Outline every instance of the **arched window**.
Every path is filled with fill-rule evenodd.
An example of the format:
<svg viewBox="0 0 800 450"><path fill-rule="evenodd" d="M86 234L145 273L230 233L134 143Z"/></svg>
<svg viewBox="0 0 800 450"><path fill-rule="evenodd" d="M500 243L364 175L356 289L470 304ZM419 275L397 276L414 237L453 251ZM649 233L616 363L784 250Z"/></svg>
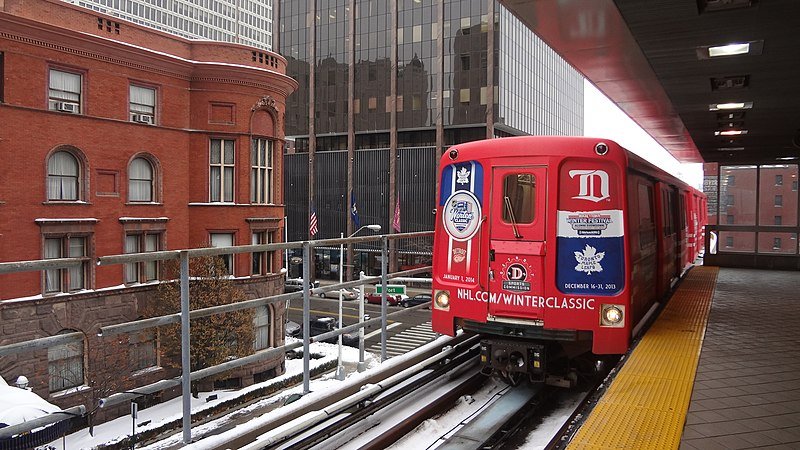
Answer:
<svg viewBox="0 0 800 450"><path fill-rule="evenodd" d="M49 392L56 392L84 385L84 353L83 340L80 340L48 348ZM64 330L58 333L59 335L72 333L76 330Z"/></svg>
<svg viewBox="0 0 800 450"><path fill-rule="evenodd" d="M71 153L67 151L57 151L50 156L48 160L47 193L48 200L63 201L75 201L80 199L80 191L81 173L80 164L77 158Z"/></svg>
<svg viewBox="0 0 800 450"><path fill-rule="evenodd" d="M152 164L146 159L142 157L136 157L131 163L129 167L129 201L134 202L150 202L154 201L154 172Z"/></svg>

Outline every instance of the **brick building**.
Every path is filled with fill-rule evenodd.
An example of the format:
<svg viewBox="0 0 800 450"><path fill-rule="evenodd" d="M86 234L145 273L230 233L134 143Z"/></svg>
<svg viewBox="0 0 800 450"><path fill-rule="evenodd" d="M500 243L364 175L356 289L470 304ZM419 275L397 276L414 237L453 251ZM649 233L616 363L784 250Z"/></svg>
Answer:
<svg viewBox="0 0 800 450"><path fill-rule="evenodd" d="M286 97L298 87L295 81L285 75L286 60L274 53L238 44L187 40L55 0L0 0L0 220L0 262L67 257L83 258L81 267L0 275L0 345L76 331L85 334L83 342L38 350L24 356L0 356L0 374L9 381L25 374L35 392L61 407L76 405L105 345L97 336L98 327L139 319L141 308L152 298L164 267L159 262L97 267L96 256L209 246L224 246L283 241L284 194L282 187L283 121ZM252 298L282 291L280 254L258 253L229 256L226 261L235 282ZM133 388L173 374L159 366L158 334L152 330L128 337L123 349L134 369L129 380ZM271 306L255 312L256 349L283 344L284 308ZM233 375L242 385L282 371L282 358L249 366Z"/></svg>
<svg viewBox="0 0 800 450"><path fill-rule="evenodd" d="M715 163L704 164L705 180L704 190L709 198L708 207L709 225L713 225L716 235L716 246L712 246L711 252L730 258L732 264L736 264L749 256L758 255L763 260L765 256L775 258L781 258L788 262L798 254L798 227L800 223L798 207L798 164L783 163L756 165L719 165Z"/></svg>

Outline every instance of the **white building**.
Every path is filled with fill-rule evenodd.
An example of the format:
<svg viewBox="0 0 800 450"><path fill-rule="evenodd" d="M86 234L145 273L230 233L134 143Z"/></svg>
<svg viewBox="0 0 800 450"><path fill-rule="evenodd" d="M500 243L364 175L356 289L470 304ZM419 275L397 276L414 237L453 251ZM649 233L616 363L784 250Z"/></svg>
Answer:
<svg viewBox="0 0 800 450"><path fill-rule="evenodd" d="M70 3L129 21L190 39L200 39L239 43L272 51L273 44L273 0L63 0Z"/></svg>

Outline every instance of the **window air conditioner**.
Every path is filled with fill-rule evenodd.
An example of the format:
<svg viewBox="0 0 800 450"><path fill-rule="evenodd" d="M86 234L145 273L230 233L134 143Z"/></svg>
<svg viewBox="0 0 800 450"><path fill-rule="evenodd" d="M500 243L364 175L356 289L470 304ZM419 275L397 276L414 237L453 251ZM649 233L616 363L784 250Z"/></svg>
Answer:
<svg viewBox="0 0 800 450"><path fill-rule="evenodd" d="M71 113L77 113L78 111L78 105L74 103L60 102L56 102L55 104L55 108L59 111Z"/></svg>
<svg viewBox="0 0 800 450"><path fill-rule="evenodd" d="M148 115L140 114L133 114L132 118L134 122L142 123L147 124L153 124L153 117Z"/></svg>

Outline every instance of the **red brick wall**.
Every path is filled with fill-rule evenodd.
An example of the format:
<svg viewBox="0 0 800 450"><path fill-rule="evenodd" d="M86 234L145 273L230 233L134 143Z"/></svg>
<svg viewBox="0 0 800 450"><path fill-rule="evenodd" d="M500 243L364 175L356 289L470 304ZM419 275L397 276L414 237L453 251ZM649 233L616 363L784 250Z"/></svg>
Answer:
<svg viewBox="0 0 800 450"><path fill-rule="evenodd" d="M169 218L136 226L165 228L163 243L167 250L205 246L211 230L235 231L238 244L250 244L251 218L272 219L257 221L256 226L269 225L280 232L284 212L278 196L275 206L250 205L250 142L254 128L259 136L276 139L275 182L279 187L285 99L298 85L285 74L285 59L264 51L271 65L252 61L253 48L232 44L195 43L131 24L121 22L119 35L97 28L97 13L54 0L0 0L0 51L5 59L2 68L4 102L0 107L0 262L43 259L42 219L93 219L78 223L67 221L59 225L64 230L92 229L91 250L94 257L124 253L125 228L120 218ZM97 335L98 327L137 319L140 305L153 298L154 285L119 287L123 282L123 266L92 266L88 292L42 296L42 272L0 275L0 345L49 336L68 328L85 333L87 353L104 345ZM47 202L47 157L62 145L77 149L84 164L83 195L81 202ZM236 205L208 205L209 138L222 136L236 140ZM83 73L81 115L48 111L48 76L50 67ZM127 167L133 158L143 153L156 160L160 192L152 204L129 204ZM0 358L0 373L7 381L26 374L36 392L48 399L47 350L43 349L24 356ZM129 122L129 85L133 83L157 88L156 124L152 126ZM237 279L250 298L272 295L282 290L281 274ZM244 367L236 374L248 385L254 373L282 368L282 358ZM284 305L273 306L273 344L283 345ZM227 123L210 123L211 104L230 105ZM168 375L162 370L139 375L130 387L146 384ZM250 255L236 256L237 276L250 276ZM80 394L48 398L62 407L80 403ZM271 120L259 119L253 129L253 114L263 116L266 110ZM94 370L97 362L87 356L86 371ZM280 268L280 252L276 252L274 267Z"/></svg>

